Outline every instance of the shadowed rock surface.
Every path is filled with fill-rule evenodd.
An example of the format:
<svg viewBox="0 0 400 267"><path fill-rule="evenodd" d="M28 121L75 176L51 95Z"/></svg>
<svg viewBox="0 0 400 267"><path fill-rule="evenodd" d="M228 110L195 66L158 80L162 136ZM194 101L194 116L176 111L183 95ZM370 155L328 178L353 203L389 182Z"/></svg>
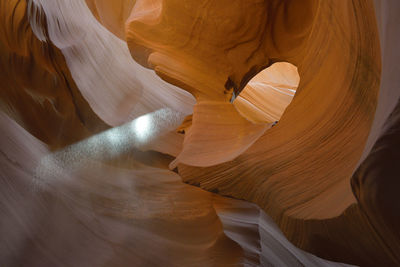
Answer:
<svg viewBox="0 0 400 267"><path fill-rule="evenodd" d="M395 0L380 1L292 0L185 1L175 0L7 0L0 3L0 234L0 266L344 266L348 264L363 266L400 266L400 201L399 196L400 130L399 21L400 4Z"/></svg>

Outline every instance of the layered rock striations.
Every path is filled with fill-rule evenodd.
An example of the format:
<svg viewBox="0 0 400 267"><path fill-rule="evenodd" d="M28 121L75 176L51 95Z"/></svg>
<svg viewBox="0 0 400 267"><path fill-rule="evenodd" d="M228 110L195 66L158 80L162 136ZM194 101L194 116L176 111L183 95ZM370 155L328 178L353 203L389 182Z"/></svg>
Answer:
<svg viewBox="0 0 400 267"><path fill-rule="evenodd" d="M397 76L400 38L397 15L400 6L396 1L276 0L201 1L159 0L7 0L0 3L0 157L0 233L3 238L0 251L0 266L60 266L342 266L349 264L364 266L400 266L400 250L398 190L400 80Z"/></svg>
<svg viewBox="0 0 400 267"><path fill-rule="evenodd" d="M227 163L204 168L198 163L178 165L178 170L184 181L201 186L202 188L256 203L277 220L289 239L299 246L333 259L342 260L365 265L376 264L384 258L392 258L386 263L393 264L398 261L387 248L391 246L382 241L382 232L372 227L364 211L360 211L351 189L350 180L361 156L373 122L377 105L381 73L380 44L373 1L346 2L328 1L314 2L310 1L298 8L294 1L282 2L276 6L274 1L257 2L246 2L251 8L261 3L262 14L247 12L250 8L236 8L237 15L228 22L230 27L237 27L235 41L231 51L226 44L235 36L229 30L219 31L226 23L213 29L209 26L215 13L220 15L221 19L230 12L219 6L200 6L187 4L178 19L188 22L180 25L172 12L178 4L173 1L160 1L157 15L153 12L151 19L134 13L147 14L134 9L127 25L127 40L133 57L146 66L153 68L163 79L178 85L192 93L200 104L210 99L226 102L229 97L219 100L210 94L218 90L223 97L222 83L227 88L233 87L234 91L243 88L242 84L255 74L245 70L259 70L274 61L287 61L296 65L300 76L300 82L295 97L282 116L277 126L267 131L248 149L233 160L226 153ZM218 67L220 62L230 65L223 69L228 73L218 72L210 68L191 68L184 64ZM241 30L250 27L264 33L262 38L252 35L251 31L241 35ZM332 233L341 229L344 233L352 232L353 239L350 243L345 235L330 235L329 227ZM355 230L353 226L347 224L352 220L358 221L361 230ZM208 89L197 78L204 82L204 73L207 73ZM147 52L147 62L142 53L136 55L140 49ZM253 56L262 61L265 65L251 60ZM229 55L236 52L235 61L230 60ZM242 24L235 24L235 18L240 18ZM286 14L279 13L283 5ZM301 234L293 229L304 229ZM253 20L245 20L246 16L251 16ZM325 252L319 251L321 246L325 248ZM159 33L168 33L168 37ZM368 233L372 237L365 238Z"/></svg>
<svg viewBox="0 0 400 267"><path fill-rule="evenodd" d="M54 148L59 148L77 141L92 134L108 128L106 124L94 113L80 92L71 76L70 72L60 51L51 43L40 42L33 32L29 24L27 10L30 6L24 1L1 1L0 6L0 15L1 24L0 31L0 57L1 95L0 102L3 110L16 120L26 129L38 138ZM45 19L33 18L45 26Z"/></svg>

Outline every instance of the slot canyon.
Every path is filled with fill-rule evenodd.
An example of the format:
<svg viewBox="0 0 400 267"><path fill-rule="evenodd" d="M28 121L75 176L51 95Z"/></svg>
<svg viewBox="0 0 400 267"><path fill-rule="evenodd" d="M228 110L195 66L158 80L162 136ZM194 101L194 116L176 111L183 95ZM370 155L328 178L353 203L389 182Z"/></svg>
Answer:
<svg viewBox="0 0 400 267"><path fill-rule="evenodd" d="M0 266L6 267L179 266L400 266L400 0L0 0Z"/></svg>

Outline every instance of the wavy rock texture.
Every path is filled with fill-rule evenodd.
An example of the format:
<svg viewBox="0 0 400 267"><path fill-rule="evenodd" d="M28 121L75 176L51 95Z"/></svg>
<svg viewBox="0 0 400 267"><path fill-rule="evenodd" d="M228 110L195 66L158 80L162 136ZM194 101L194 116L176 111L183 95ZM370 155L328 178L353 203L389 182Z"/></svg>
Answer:
<svg viewBox="0 0 400 267"><path fill-rule="evenodd" d="M151 155L151 161L145 161L143 155L128 152L127 156L120 151L110 152L111 148L117 148L116 144L109 144L109 136L116 128L53 153L42 143L27 132L4 114L0 112L0 128L3 134L1 145L0 202L2 220L0 231L3 241L0 247L0 264L6 266L203 266L260 266L259 255L265 255L262 264L270 265L344 266L321 259L300 250L291 245L268 216L260 212L256 206L242 201L224 198L183 183L177 174L166 169L166 160L160 155ZM249 243L258 246L257 257L252 256L248 251ZM252 230L254 235L247 236Z"/></svg>
<svg viewBox="0 0 400 267"><path fill-rule="evenodd" d="M233 103L235 107L242 116L251 121L257 123L267 122L268 123L279 121L287 107L292 101L300 80L296 67L289 63L280 62L274 64L270 67L262 71L252 78Z"/></svg>
<svg viewBox="0 0 400 267"><path fill-rule="evenodd" d="M360 3L310 2L300 11L309 13L305 21L301 12L295 12L280 16L281 9L290 10L297 8L294 1L278 4L273 1L258 2L261 6L248 2L250 11L241 13L240 21L246 21L247 16L257 17L261 20L249 25L260 27L262 21L272 20L268 34L262 39L253 36L249 33L240 39L241 30L250 26L243 26L235 31L238 36L231 36L226 29L222 32L210 30L214 13L206 12L210 10L221 16L227 12L219 5L197 7L198 3L188 4L180 19L188 23L182 24L166 21L179 4L174 1L159 1L163 11L151 20L145 16L143 11L134 9L128 23L127 39L134 57L139 45L154 49L149 51L148 62L163 78L173 80L183 73L186 79L175 84L190 83L190 88L197 86L199 92L188 89L197 97L199 104L205 99L211 99L212 95L202 96L202 92L223 88L216 80L223 79L225 84L233 83L235 88L240 88L240 82L249 72L242 69L261 68L244 64L241 60L229 61L229 53L237 53L247 64L249 54L254 55L263 50L263 56L255 57L265 63L272 57L278 60L287 60L297 64L301 80L296 96L280 121L279 126L267 132L245 153L226 165L205 170L181 166L180 171L185 181L199 183L206 189L217 190L224 194L253 201L278 217L282 212L300 218L326 218L338 215L355 200L350 189L349 178L362 151L375 111L379 82L380 61L378 39L372 3L367 1ZM204 65L210 65L223 70L237 69L240 79L232 79L234 74L219 73L210 68L192 71L190 67L182 67L173 63L169 65L169 71L163 71L165 60L159 61L155 59L174 57L176 61L180 58L199 66L195 60L202 60ZM210 77L206 80L214 83L207 89L201 84L186 80L204 76ZM199 32L212 34L198 40L194 37ZM169 33L169 38L161 35L169 26L175 30ZM233 65L228 68L211 63L215 61ZM210 56L198 55L203 49L209 51ZM229 21L225 26L230 30L235 21ZM279 54L274 54L274 45L280 48ZM264 14L252 13L253 10L264 10ZM363 17L357 17L354 9L363 14ZM175 41L183 37L179 47ZM191 10L200 10L191 17ZM210 43L214 45L212 50L206 48ZM218 90L219 96L224 94L224 90ZM250 45L253 49L241 50ZM277 22L286 18L285 24ZM285 192L278 189L286 186ZM337 13L344 17L339 20ZM292 52L294 57L287 56ZM330 17L325 16L329 11ZM215 175L208 175L212 171Z"/></svg>
<svg viewBox="0 0 400 267"><path fill-rule="evenodd" d="M394 98L382 102L375 118L379 92L381 67L380 45L373 1L342 2L334 1L306 2L302 8L296 7L295 1L287 1L275 6L274 1L246 2L247 7L230 5L227 11L215 3L198 3L186 2L178 16L173 12L180 4L175 1L159 1L158 13L146 13L147 5L141 4L142 9L133 10L127 25L127 38L132 56L142 64L152 68L165 80L180 86L193 94L200 104L205 99L227 101L222 85L239 91L251 75L249 69L261 69L262 64L251 60L253 56L263 61L265 67L272 59L289 61L297 66L301 80L295 96L276 127L267 131L246 151L232 161L208 168L195 168L196 164L178 165L179 172L185 181L222 194L248 200L257 204L276 219L287 236L297 245L329 258L343 260L364 265L376 265L382 262L389 265L397 265L399 248L373 226L364 211L359 209L350 186L350 179L361 157L365 157L369 149L364 147L368 138L368 147L379 132L379 126L391 110L398 97L398 93L384 88L380 91ZM220 23L215 29L211 29L216 15L222 20L232 12L230 8L236 8L237 15L226 24ZM241 34L250 25L266 39L251 34ZM390 15L380 17L383 24L393 20ZM396 3L378 4L378 8L385 8ZM357 221L360 229L356 229L349 221ZM236 53L235 61L229 59L230 53ZM284 17L280 12L282 5L287 12ZM254 11L256 6L265 12L261 14ZM247 16L258 19L247 23ZM332 235L341 228L344 234ZM279 49L274 50L270 43L276 44ZM235 25L236 17L243 23ZM390 108L382 108L387 101ZM267 31L259 30L261 24ZM230 29L236 26L234 35ZM219 72L212 67L227 71ZM349 244L348 236L354 237ZM372 235L365 239L366 232ZM298 12L289 13L292 8ZM391 29L386 24L383 29ZM300 233L294 229L304 229ZM205 76L208 84L204 85ZM395 86L398 92L398 82Z"/></svg>
<svg viewBox="0 0 400 267"><path fill-rule="evenodd" d="M246 261L243 263L248 265L275 266L350 266L345 264L330 262L321 259L311 254L304 252L297 248L287 240L272 219L261 210L256 205L243 201L226 198L217 197L214 202L214 206L224 226L224 231L228 237L237 242L243 249Z"/></svg>
<svg viewBox="0 0 400 267"><path fill-rule="evenodd" d="M321 3L313 31L308 39L311 40L302 53L305 57L298 67L301 80L295 97L276 127L265 133L253 146L234 161L226 164L231 166L214 167L214 171L220 174L225 168L232 171L213 176L226 188L222 193L253 201L278 217L283 213L298 218L319 219L337 216L354 201L350 186L349 179L362 152L374 114L379 86L379 46L376 33L365 33L362 27L373 27L375 21L365 16L358 21L353 12L349 11L350 3ZM206 189L209 178L202 179L202 172L209 174L210 170L197 170L181 166L180 171L186 181L200 182ZM327 21L324 16L324 8L335 10L339 13L347 14L344 19ZM372 6L359 5L360 10L373 12ZM354 25L354 30L350 27L347 32L339 31L343 25ZM349 40L361 44L349 46ZM260 177L249 181L244 177ZM284 191L278 189L282 187L288 188ZM232 189L229 185L236 185Z"/></svg>
<svg viewBox="0 0 400 267"><path fill-rule="evenodd" d="M253 76L267 66L276 61L288 61L297 62L299 48L303 46L311 29L313 19L319 1L305 1L300 8L296 11L297 1L234 1L186 1L184 5L179 1L150 1L142 0L137 2L127 22L127 30L126 37L132 56L142 65L151 67L164 79L176 84L192 93L199 100L216 100L223 101L230 100L233 92L239 93ZM293 37L289 41L287 36Z"/></svg>
<svg viewBox="0 0 400 267"><path fill-rule="evenodd" d="M62 1L30 0L32 8L30 12L32 29L41 41L48 40L61 50L74 80L93 110L103 120L113 126L120 125L144 114L166 107L172 108L187 115L191 113L192 106L194 102L192 97L187 93L175 87L162 82L155 74L138 65L130 56L126 43L107 30L97 21L88 8L85 2L80 0ZM46 25L39 24L34 17L46 16Z"/></svg>
<svg viewBox="0 0 400 267"><path fill-rule="evenodd" d="M8 0L0 2L0 200L0 266L279 266L400 266L399 198L399 127L400 105L399 54L400 37L397 1L275 0L202 1L158 0Z"/></svg>
<svg viewBox="0 0 400 267"><path fill-rule="evenodd" d="M50 154L45 145L36 140L5 116L1 114L1 127L3 134L1 150L2 164L1 180L2 234L1 265L6 266L129 266L133 264L137 266L175 266L206 265L229 266L239 262L241 254L240 247L223 234L221 224L213 208L211 193L181 183L178 174L165 170L142 165L131 161L130 168L121 168L81 155L75 150L60 151L55 154Z"/></svg>
<svg viewBox="0 0 400 267"><path fill-rule="evenodd" d="M65 146L92 134L108 128L109 126L99 119L97 115L92 111L87 102L82 96L73 79L65 63L64 57L56 47L50 43L42 43L34 35L29 25L26 9L28 4L24 1L1 1L0 6L0 18L1 22L0 33L0 75L1 83L0 98L1 108L9 114L34 135L54 148Z"/></svg>
<svg viewBox="0 0 400 267"><path fill-rule="evenodd" d="M178 164L185 164L204 167L213 165L233 159L241 154L263 134L269 127L269 125L261 124L254 124L243 118L241 116L232 104L212 101L203 101L194 106L194 113L192 123L190 127L185 133L185 137L182 150L175 160L171 165L172 170ZM207 132L203 132L206 127Z"/></svg>

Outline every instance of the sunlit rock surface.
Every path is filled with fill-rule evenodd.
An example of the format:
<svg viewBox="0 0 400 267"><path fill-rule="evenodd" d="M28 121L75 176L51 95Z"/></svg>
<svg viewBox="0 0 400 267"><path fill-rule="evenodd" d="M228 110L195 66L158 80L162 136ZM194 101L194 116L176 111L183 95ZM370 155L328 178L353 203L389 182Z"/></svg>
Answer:
<svg viewBox="0 0 400 267"><path fill-rule="evenodd" d="M400 54L396 51L400 44L399 19L400 5L397 1L275 0L206 1L154 0L6 0L0 2L0 200L0 266L399 266L400 260L399 140Z"/></svg>
<svg viewBox="0 0 400 267"><path fill-rule="evenodd" d="M2 226L1 263L5 266L157 266L235 266L245 264L256 266L262 261L266 264L295 263L310 266L328 265L335 266L339 264L320 259L296 248L287 241L271 219L254 205L242 201L227 199L181 182L177 174L166 169L165 156L154 154L149 162L145 155L132 151L108 152L110 148L110 131L97 135L51 154L43 143L36 139L5 115L0 114L0 125L3 135L1 161L2 166L1 189ZM251 255L248 248L254 242L257 247L256 256ZM264 251L269 256L265 259L260 258ZM255 228L255 233L251 236L246 235Z"/></svg>
<svg viewBox="0 0 400 267"><path fill-rule="evenodd" d="M265 69L252 78L233 103L242 116L251 121L256 122L267 122L271 123L279 121L287 107L293 99L300 80L296 67L289 63L279 62Z"/></svg>

